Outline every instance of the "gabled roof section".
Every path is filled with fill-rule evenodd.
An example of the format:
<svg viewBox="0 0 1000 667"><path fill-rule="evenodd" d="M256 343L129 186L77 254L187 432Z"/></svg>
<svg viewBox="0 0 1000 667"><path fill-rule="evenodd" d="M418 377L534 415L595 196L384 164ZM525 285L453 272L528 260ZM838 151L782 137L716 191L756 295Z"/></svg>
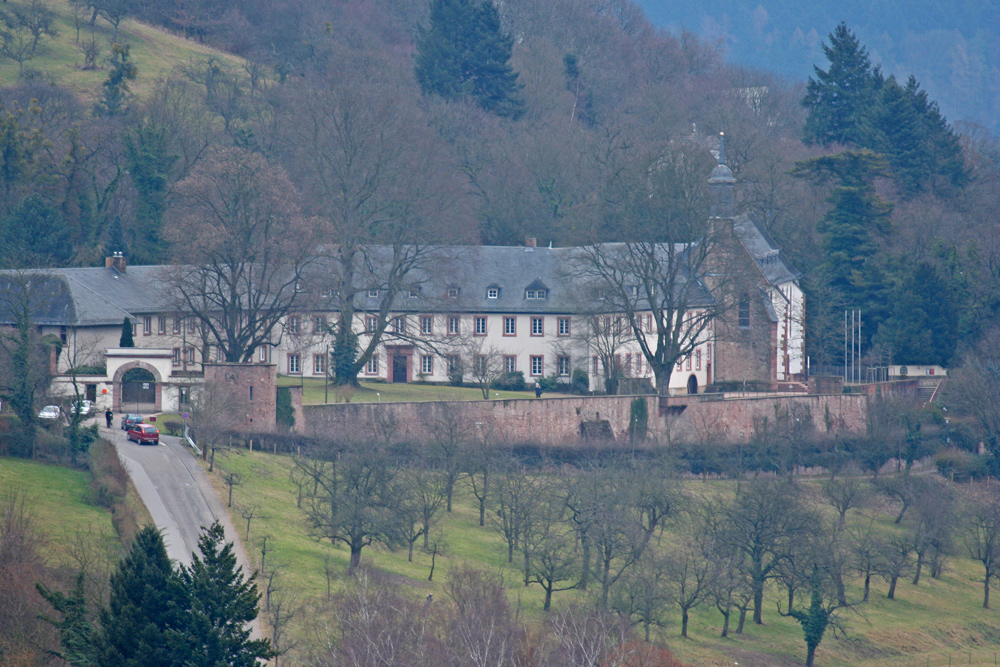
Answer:
<svg viewBox="0 0 1000 667"><path fill-rule="evenodd" d="M548 286L539 278L536 278L532 283L528 284L525 288L525 290L549 290Z"/></svg>
<svg viewBox="0 0 1000 667"><path fill-rule="evenodd" d="M744 214L735 219L733 225L733 230L768 281L773 285L777 285L794 281L801 277L801 273L797 271L773 239L751 216Z"/></svg>

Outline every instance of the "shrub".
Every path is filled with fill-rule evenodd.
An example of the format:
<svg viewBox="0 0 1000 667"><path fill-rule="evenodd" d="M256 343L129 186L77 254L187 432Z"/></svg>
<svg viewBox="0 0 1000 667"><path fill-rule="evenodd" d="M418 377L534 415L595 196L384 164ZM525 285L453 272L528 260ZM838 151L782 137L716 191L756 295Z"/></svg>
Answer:
<svg viewBox="0 0 1000 667"><path fill-rule="evenodd" d="M279 387L277 390L276 405L276 419L277 425L282 427L287 430L291 430L295 424L295 419L291 401L291 395L288 387Z"/></svg>
<svg viewBox="0 0 1000 667"><path fill-rule="evenodd" d="M939 474L945 477L951 477L956 482L963 482L984 477L988 474L990 461L989 457L979 456L957 448L948 448L938 454L935 461Z"/></svg>
<svg viewBox="0 0 1000 667"><path fill-rule="evenodd" d="M585 395L589 393L589 377L586 371L580 368L578 368L573 370L571 382L571 392L575 394Z"/></svg>
<svg viewBox="0 0 1000 667"><path fill-rule="evenodd" d="M492 388L505 391L524 391L526 386L524 376L522 371L515 371L507 373L499 379L493 382Z"/></svg>

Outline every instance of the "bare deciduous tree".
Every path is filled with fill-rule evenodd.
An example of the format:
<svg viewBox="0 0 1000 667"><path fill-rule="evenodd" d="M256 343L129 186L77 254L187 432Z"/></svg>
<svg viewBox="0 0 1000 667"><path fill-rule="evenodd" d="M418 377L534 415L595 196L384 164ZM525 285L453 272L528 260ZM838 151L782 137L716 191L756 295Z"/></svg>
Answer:
<svg viewBox="0 0 1000 667"><path fill-rule="evenodd" d="M207 329L209 344L218 346L226 362L250 362L257 347L278 343L282 334L279 324L301 298L307 282L307 271L315 257L316 221L303 218L296 209L295 190L282 169L268 164L262 156L237 149L225 149L199 164L176 188L176 203L171 212L174 223L170 229L178 263L164 271L164 278L176 295L179 311L192 314Z"/></svg>

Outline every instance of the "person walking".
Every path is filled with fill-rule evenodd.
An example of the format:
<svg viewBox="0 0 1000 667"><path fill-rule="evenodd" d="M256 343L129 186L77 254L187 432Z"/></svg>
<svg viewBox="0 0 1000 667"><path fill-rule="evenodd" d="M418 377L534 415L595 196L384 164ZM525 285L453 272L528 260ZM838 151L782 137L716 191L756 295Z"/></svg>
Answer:
<svg viewBox="0 0 1000 667"><path fill-rule="evenodd" d="M113 414L110 408L105 411L106 425L109 430L112 426Z"/></svg>

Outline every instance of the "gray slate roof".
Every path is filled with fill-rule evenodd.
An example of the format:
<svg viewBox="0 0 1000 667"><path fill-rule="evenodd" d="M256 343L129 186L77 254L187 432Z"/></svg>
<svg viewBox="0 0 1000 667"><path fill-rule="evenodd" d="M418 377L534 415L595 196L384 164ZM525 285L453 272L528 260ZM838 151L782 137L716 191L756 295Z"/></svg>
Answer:
<svg viewBox="0 0 1000 667"><path fill-rule="evenodd" d="M159 277L162 266L130 266L125 273L119 273L116 269L100 267L86 268L62 268L0 273L0 323L11 323L9 298L1 295L16 294L20 281L27 281L31 298L32 321L38 325L63 326L96 326L121 324L125 317L169 311L170 301Z"/></svg>
<svg viewBox="0 0 1000 667"><path fill-rule="evenodd" d="M744 214L735 218L733 229L740 240L769 282L773 285L778 285L796 280L802 275L793 266L770 235L749 215Z"/></svg>

